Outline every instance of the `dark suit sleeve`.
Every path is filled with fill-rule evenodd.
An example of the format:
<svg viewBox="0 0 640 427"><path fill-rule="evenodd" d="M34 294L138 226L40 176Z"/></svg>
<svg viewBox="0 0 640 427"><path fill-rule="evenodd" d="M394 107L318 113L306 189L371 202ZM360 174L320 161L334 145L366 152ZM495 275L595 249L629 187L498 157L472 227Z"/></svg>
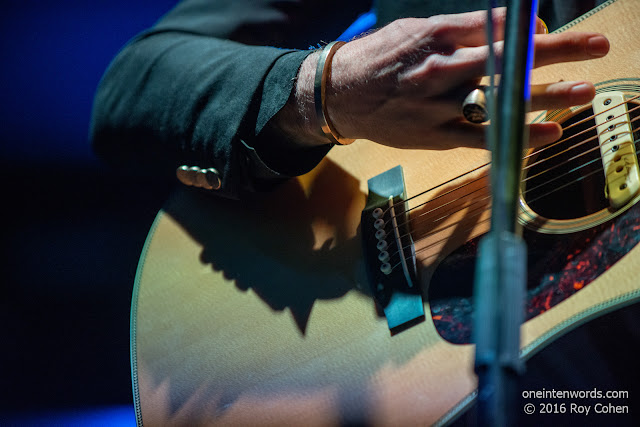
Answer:
<svg viewBox="0 0 640 427"><path fill-rule="evenodd" d="M323 26L322 16L314 15L313 1L228 0L224 1L186 0L180 3L152 28L133 39L115 58L105 73L96 93L91 130L93 149L106 162L147 174L164 175L174 174L178 166L185 165L216 169L221 183L219 194L237 198L243 191L266 187L291 175L300 174L313 167L328 150L324 148L298 154L287 163L299 165L289 170L273 170L262 161L257 151L271 147L274 136L263 131L267 123L284 105L290 95L296 74L304 58L311 52L308 48L311 40L331 40L327 33L336 30L330 26ZM337 26L346 26L354 14L339 22L323 20Z"/></svg>

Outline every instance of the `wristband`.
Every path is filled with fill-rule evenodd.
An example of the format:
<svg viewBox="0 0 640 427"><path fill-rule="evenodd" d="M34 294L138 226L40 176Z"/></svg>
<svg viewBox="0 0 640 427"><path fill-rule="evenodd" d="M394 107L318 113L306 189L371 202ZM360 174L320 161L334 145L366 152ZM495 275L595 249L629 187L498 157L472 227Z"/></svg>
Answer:
<svg viewBox="0 0 640 427"><path fill-rule="evenodd" d="M343 145L347 145L355 141L356 139L344 138L338 133L328 117L326 106L326 84L331 74L331 63L334 53L346 42L340 41L335 41L326 45L321 52L317 65L314 82L314 100L316 115L321 128L322 134L334 144Z"/></svg>

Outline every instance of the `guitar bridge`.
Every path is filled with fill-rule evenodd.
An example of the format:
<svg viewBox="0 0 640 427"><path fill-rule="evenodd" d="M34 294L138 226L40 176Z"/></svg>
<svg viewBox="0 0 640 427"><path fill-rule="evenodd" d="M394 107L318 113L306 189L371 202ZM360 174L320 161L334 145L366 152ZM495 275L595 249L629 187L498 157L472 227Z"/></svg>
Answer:
<svg viewBox="0 0 640 427"><path fill-rule="evenodd" d="M390 330L392 334L402 331L424 319L424 310L420 288L417 284L417 271L413 241L411 237L404 179L401 166L398 166L368 180L369 193L366 206L362 213L361 222L362 229L363 249L368 279L375 301L384 312Z"/></svg>

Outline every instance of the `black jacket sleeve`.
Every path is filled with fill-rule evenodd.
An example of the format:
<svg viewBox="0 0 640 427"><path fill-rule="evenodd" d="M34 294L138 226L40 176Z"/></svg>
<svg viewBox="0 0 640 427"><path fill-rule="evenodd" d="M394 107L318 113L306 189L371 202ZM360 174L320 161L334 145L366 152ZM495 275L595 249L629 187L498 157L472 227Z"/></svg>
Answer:
<svg viewBox="0 0 640 427"><path fill-rule="evenodd" d="M95 97L91 128L91 140L96 154L107 162L147 174L170 175L181 165L217 169L221 183L220 194L236 198L244 191L268 186L272 183L312 168L326 152L327 148L316 149L297 155L290 163L298 166L289 170L274 170L264 163L256 151L256 147L270 147L263 139L274 138L264 130L267 123L284 105L290 95L297 72L312 45L331 40L367 7L365 2L356 2L341 19L335 19L331 11L331 2L284 0L183 0L152 28L140 34L124 47L110 65L100 83Z"/></svg>

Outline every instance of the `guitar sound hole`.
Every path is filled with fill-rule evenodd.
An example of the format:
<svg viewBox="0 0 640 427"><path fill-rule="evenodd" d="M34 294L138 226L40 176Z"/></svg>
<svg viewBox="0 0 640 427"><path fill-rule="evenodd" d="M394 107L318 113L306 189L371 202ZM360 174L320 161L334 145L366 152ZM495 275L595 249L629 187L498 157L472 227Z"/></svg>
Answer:
<svg viewBox="0 0 640 427"><path fill-rule="evenodd" d="M526 169L525 184L523 192L525 200L534 211L543 217L555 219L567 219L583 217L601 210L609 206L604 194L604 177L594 120L588 118L593 116L593 110L589 108L577 114L563 124L563 133L560 143L549 145L537 155L532 156L525 165ZM575 124L585 119L583 123Z"/></svg>

